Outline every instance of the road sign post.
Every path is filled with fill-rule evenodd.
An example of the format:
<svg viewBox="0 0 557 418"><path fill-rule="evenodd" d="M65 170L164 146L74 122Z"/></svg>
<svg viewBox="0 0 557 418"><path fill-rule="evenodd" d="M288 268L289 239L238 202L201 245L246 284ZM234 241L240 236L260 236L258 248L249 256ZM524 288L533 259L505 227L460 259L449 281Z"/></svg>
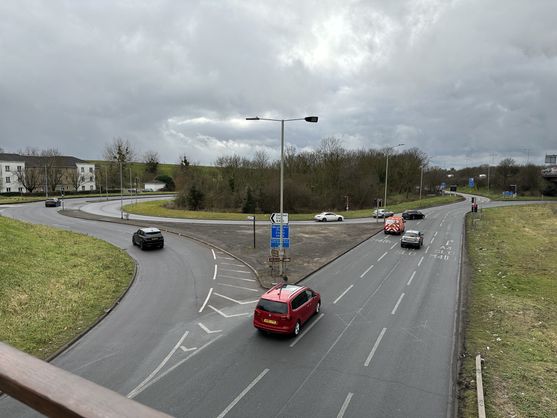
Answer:
<svg viewBox="0 0 557 418"><path fill-rule="evenodd" d="M271 214L270 219L272 224L271 235L271 248L278 248L279 256L279 273L280 275L284 274L285 248L289 248L289 241L288 218L288 213L275 213Z"/></svg>

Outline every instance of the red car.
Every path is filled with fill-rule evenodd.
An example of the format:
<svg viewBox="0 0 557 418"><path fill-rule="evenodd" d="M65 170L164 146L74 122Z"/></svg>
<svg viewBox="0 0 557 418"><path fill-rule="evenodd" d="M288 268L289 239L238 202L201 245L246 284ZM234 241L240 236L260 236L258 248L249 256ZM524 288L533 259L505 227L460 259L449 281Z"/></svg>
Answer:
<svg viewBox="0 0 557 418"><path fill-rule="evenodd" d="M287 284L280 284L275 286L262 295L255 309L253 321L254 326L260 330L276 333L298 335L303 324L320 311L321 303L321 298L319 293L307 287L303 286Z"/></svg>

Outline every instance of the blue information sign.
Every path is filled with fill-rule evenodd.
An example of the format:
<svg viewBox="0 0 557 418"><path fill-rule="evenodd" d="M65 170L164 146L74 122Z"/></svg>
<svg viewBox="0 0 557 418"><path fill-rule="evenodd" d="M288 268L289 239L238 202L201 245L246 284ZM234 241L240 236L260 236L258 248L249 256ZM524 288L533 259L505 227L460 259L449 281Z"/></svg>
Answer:
<svg viewBox="0 0 557 418"><path fill-rule="evenodd" d="M469 188L473 188L474 186L474 178L469 178Z"/></svg>
<svg viewBox="0 0 557 418"><path fill-rule="evenodd" d="M270 244L271 248L280 248L280 224L272 224L271 233L271 237ZM283 248L289 248L289 224L283 224Z"/></svg>

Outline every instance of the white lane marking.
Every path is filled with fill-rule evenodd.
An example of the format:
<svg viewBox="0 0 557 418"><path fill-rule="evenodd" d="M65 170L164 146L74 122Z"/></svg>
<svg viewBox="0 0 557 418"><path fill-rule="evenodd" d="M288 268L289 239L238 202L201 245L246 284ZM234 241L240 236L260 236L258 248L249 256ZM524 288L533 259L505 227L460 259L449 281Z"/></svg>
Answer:
<svg viewBox="0 0 557 418"><path fill-rule="evenodd" d="M335 304L350 290L353 286L353 284L351 285L338 297L337 297L333 303L334 304Z"/></svg>
<svg viewBox="0 0 557 418"><path fill-rule="evenodd" d="M214 260L216 260L216 255L214 249L211 249Z"/></svg>
<svg viewBox="0 0 557 418"><path fill-rule="evenodd" d="M210 341L189 355L187 357L168 369L155 378L140 389L137 392L128 394L128 398L132 399L146 389L157 382L171 372L194 356L200 352L205 348L220 338L223 335L220 335L215 337L212 341Z"/></svg>
<svg viewBox="0 0 557 418"><path fill-rule="evenodd" d="M182 344L184 340L189 333L187 330L183 335L178 342L157 367L135 388L127 395L128 398L132 398L155 376L164 366L171 357Z"/></svg>
<svg viewBox="0 0 557 418"><path fill-rule="evenodd" d="M244 267L244 265L240 264L232 263L222 262L219 264L224 265L228 265L236 267Z"/></svg>
<svg viewBox="0 0 557 418"><path fill-rule="evenodd" d="M452 240L448 240L446 244L446 246L450 246L449 245L451 241Z"/></svg>
<svg viewBox="0 0 557 418"><path fill-rule="evenodd" d="M411 283L416 273L416 271L414 271L411 276L408 282L407 281L407 285L408 287Z"/></svg>
<svg viewBox="0 0 557 418"><path fill-rule="evenodd" d="M221 330L210 330L205 326L202 323L198 322L198 324L207 334L218 333L223 331Z"/></svg>
<svg viewBox="0 0 557 418"><path fill-rule="evenodd" d="M398 308L398 307L402 300L405 295L405 293L402 293L397 302L391 313L393 316Z"/></svg>
<svg viewBox="0 0 557 418"><path fill-rule="evenodd" d="M371 265L369 268L364 271L360 277L360 278L364 278L362 277L367 274L374 266L375 265Z"/></svg>
<svg viewBox="0 0 557 418"><path fill-rule="evenodd" d="M388 253L386 252L376 261L379 261L385 257Z"/></svg>
<svg viewBox="0 0 557 418"><path fill-rule="evenodd" d="M197 349L197 347L186 348L185 346L180 346L180 349L185 352L193 351Z"/></svg>
<svg viewBox="0 0 557 418"><path fill-rule="evenodd" d="M292 347L298 343L302 338L302 337L310 331L324 315L322 312L308 327L304 329L304 330L290 345L290 347Z"/></svg>
<svg viewBox="0 0 557 418"><path fill-rule="evenodd" d="M258 375L235 399L228 405L226 409L219 414L217 418L222 418L227 415L227 414L256 384L268 373L270 369L267 368L267 369L262 370L264 371Z"/></svg>
<svg viewBox="0 0 557 418"><path fill-rule="evenodd" d="M218 270L218 265L216 264L215 263L214 270L213 280L216 280L216 278Z"/></svg>
<svg viewBox="0 0 557 418"><path fill-rule="evenodd" d="M353 395L354 394L349 392L339 412L337 416L337 418L343 418L345 412L348 407L348 406Z"/></svg>
<svg viewBox="0 0 557 418"><path fill-rule="evenodd" d="M229 287L235 288L248 291L255 292L259 292L259 290L257 289L253 289L240 286L238 286L222 283L217 283L217 285Z"/></svg>
<svg viewBox="0 0 557 418"><path fill-rule="evenodd" d="M241 280L243 281L254 282L257 280L253 279L251 279L241 278L232 276L222 275L221 273L220 278L223 279L221 278L231 279Z"/></svg>
<svg viewBox="0 0 557 418"><path fill-rule="evenodd" d="M423 255L418 263L418 268L420 266L424 259Z"/></svg>
<svg viewBox="0 0 557 418"><path fill-rule="evenodd" d="M235 270L227 269L223 269L224 272L230 272L246 274L251 274L251 271L241 270Z"/></svg>
<svg viewBox="0 0 557 418"><path fill-rule="evenodd" d="M212 309L220 315L224 317L225 318L229 318L243 316L248 316L252 314L250 313L244 313L229 315L219 310L211 305L208 305L208 307Z"/></svg>
<svg viewBox="0 0 557 418"><path fill-rule="evenodd" d="M364 364L365 367L368 367L370 363L373 356L374 356L375 352L385 333L387 329L388 328L383 328L372 349L369 355Z"/></svg>
<svg viewBox="0 0 557 418"><path fill-rule="evenodd" d="M219 258L229 260L234 260L238 261L234 258L230 257L223 257L225 256Z"/></svg>
<svg viewBox="0 0 557 418"><path fill-rule="evenodd" d="M229 297L216 292L215 291L215 296L219 296L220 297L236 303L239 304L243 305L246 304L254 303L258 302L258 300L246 301L239 301Z"/></svg>
<svg viewBox="0 0 557 418"><path fill-rule="evenodd" d="M437 230L434 234L434 237L436 237L438 233L438 232Z"/></svg>
<svg viewBox="0 0 557 418"><path fill-rule="evenodd" d="M399 244L396 242L390 247L391 250L396 246Z"/></svg>
<svg viewBox="0 0 557 418"><path fill-rule="evenodd" d="M427 254L430 248L429 244L426 248L425 253Z"/></svg>
<svg viewBox="0 0 557 418"><path fill-rule="evenodd" d="M213 288L210 288L209 292L202 306L199 311L199 313L201 313L205 307L208 302L209 299L213 291Z"/></svg>

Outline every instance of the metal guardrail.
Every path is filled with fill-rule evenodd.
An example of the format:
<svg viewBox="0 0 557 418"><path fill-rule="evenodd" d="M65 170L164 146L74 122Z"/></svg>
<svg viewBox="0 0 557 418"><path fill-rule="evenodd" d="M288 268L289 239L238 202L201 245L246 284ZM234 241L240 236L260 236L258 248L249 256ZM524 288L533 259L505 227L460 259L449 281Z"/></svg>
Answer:
<svg viewBox="0 0 557 418"><path fill-rule="evenodd" d="M162 418L171 416L150 408L94 383L20 351L6 344L0 342L0 390L48 417L121 418Z"/></svg>

